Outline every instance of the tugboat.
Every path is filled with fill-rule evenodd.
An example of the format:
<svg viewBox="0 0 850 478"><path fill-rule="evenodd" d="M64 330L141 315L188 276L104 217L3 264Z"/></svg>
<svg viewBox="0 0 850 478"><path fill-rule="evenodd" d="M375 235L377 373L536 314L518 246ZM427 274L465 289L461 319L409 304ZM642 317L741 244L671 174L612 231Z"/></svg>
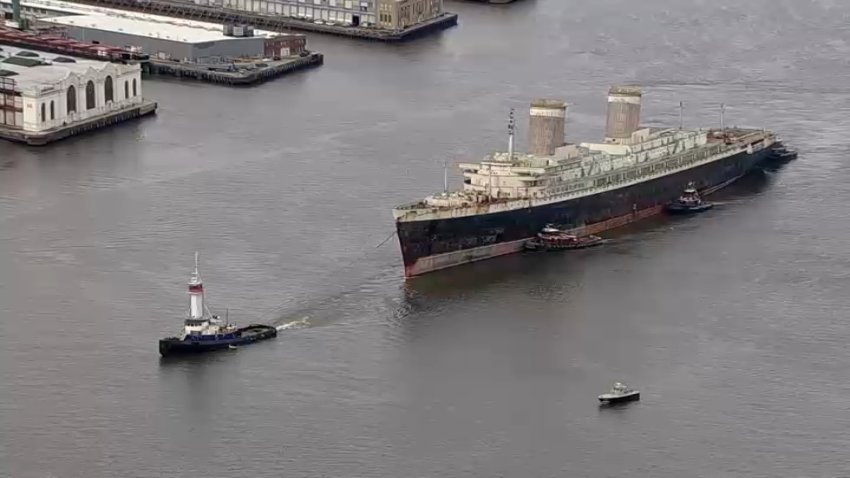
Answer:
<svg viewBox="0 0 850 478"><path fill-rule="evenodd" d="M798 154L796 150L784 146L780 140L775 143L770 152L769 160L773 162L778 162L782 163L790 161L796 159Z"/></svg>
<svg viewBox="0 0 850 478"><path fill-rule="evenodd" d="M684 190L681 196L666 207L667 212L673 214L689 214L702 212L711 209L714 205L709 202L703 201L695 188L691 182Z"/></svg>
<svg viewBox="0 0 850 478"><path fill-rule="evenodd" d="M603 244L606 240L596 235L578 236L568 233L551 224L547 224L536 237L531 239L524 244L524 248L528 250L554 250L577 249L585 248Z"/></svg>
<svg viewBox="0 0 850 478"><path fill-rule="evenodd" d="M611 404L639 400L640 398L640 392L632 389L620 382L616 382L608 393L605 393L598 396L599 402L603 404Z"/></svg>
<svg viewBox="0 0 850 478"><path fill-rule="evenodd" d="M224 349L228 349L262 340L273 338L277 336L277 329L268 325L252 324L242 328L238 328L226 319L222 320L219 316L211 314L204 304L204 291L198 268L198 253L195 252L195 268L188 285L190 301L189 306L189 316L184 320L183 334L179 337L169 337L159 340L159 351L162 356L192 354Z"/></svg>

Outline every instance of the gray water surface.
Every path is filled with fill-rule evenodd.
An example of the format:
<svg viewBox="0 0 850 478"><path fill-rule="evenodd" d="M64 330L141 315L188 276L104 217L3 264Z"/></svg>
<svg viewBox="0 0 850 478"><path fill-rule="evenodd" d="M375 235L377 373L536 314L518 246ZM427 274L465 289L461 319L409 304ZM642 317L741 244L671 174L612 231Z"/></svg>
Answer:
<svg viewBox="0 0 850 478"><path fill-rule="evenodd" d="M713 477L840 476L850 468L846 292L850 283L847 145L850 4L836 0L597 1L527 0L506 7L447 1L447 9L460 13L460 25L435 37L403 45L383 45L310 35L309 45L327 56L323 67L254 88L238 89L169 80L146 81L143 94L161 104L156 117L35 150L0 142L0 475L17 478L166 477ZM685 126L710 126L719 123L719 103L726 103L726 124L774 128L801 157L780 170L751 176L714 198L722 204L700 217L656 220L623 232L603 248L567 254L508 256L404 282L397 240L375 247L393 232L391 207L442 189L444 158L453 166L506 146L507 110L516 107L522 146L528 101L541 96L569 101L568 139L597 140L603 135L606 89L621 82L645 87L643 118L647 126L677 125L679 100L685 100ZM286 324L306 317L308 325L284 330L276 341L188 360L160 361L155 341L178 330L188 304L185 290L195 250L200 251L209 306L236 321ZM595 398L618 379L642 390L641 402L600 410ZM460 187L460 173L451 168L450 186Z"/></svg>

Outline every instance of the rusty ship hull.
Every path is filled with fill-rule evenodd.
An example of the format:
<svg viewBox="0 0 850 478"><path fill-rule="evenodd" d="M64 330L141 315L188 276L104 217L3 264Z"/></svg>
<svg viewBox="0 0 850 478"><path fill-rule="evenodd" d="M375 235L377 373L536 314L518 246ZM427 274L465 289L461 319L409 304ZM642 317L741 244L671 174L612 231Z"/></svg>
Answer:
<svg viewBox="0 0 850 478"><path fill-rule="evenodd" d="M534 237L546 224L557 223L577 235L594 234L620 227L662 213L666 205L681 195L683 186L692 182L701 194L709 194L732 183L757 167L771 155L770 147L766 147L755 151L743 150L712 162L645 181L598 193L542 205L486 214L440 219L401 221L396 222L404 266L404 275L408 278L450 267L521 251L526 241Z"/></svg>

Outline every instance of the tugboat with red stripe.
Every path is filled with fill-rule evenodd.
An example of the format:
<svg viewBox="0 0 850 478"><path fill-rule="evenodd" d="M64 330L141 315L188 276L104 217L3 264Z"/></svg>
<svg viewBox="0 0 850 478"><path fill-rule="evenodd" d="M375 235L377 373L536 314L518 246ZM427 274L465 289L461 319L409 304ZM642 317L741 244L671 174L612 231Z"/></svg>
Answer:
<svg viewBox="0 0 850 478"><path fill-rule="evenodd" d="M159 352L163 356L194 354L231 348L277 337L277 328L261 324L252 324L241 328L229 323L227 315L223 321L219 316L211 314L204 304L204 289L198 269L198 253L195 252L195 268L188 285L188 289L190 301L188 317L185 319L181 336L164 338L159 341Z"/></svg>

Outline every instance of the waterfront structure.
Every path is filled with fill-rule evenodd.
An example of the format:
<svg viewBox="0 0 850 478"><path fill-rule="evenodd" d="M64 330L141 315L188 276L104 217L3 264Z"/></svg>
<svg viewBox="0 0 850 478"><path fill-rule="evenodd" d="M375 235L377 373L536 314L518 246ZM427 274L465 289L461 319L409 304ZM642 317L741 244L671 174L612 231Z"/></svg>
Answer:
<svg viewBox="0 0 850 478"><path fill-rule="evenodd" d="M240 12L305 21L317 25L358 27L391 30L403 30L438 18L446 14L442 0L173 0L169 3L231 10ZM25 16L38 18L67 15L71 13L83 14L94 13L93 8L104 8L89 6L84 3L66 2L59 0L21 0L21 11ZM12 0L0 0L0 11L12 12ZM154 6L152 2L137 2L139 7ZM127 5L115 4L120 8Z"/></svg>
<svg viewBox="0 0 850 478"><path fill-rule="evenodd" d="M397 42L420 37L456 25L457 15L443 10L442 0L142 0L77 0L70 2L59 0L21 0L21 11L26 16L39 18L58 15L100 13L108 10L111 16L115 12L129 12L212 22L222 24L242 24L277 32L291 29L324 33L387 42ZM0 11L11 10L11 0L0 0Z"/></svg>
<svg viewBox="0 0 850 478"><path fill-rule="evenodd" d="M306 37L302 34L268 32L239 25L220 25L167 17L127 12L112 14L73 15L43 18L40 22L64 27L69 37L77 40L124 47L148 54L151 58L189 62L198 62L250 57L255 58L297 56L306 50Z"/></svg>
<svg viewBox="0 0 850 478"><path fill-rule="evenodd" d="M53 0L24 0L21 4L21 12L38 23L38 32L26 32L0 27L0 41L24 48L31 48L68 55L122 62L140 61L144 73L168 75L225 85L251 85L323 64L324 57L321 53L309 51L305 35L298 33L285 33L256 29L251 26L228 20L224 25L164 15L154 15L140 11L124 10ZM0 9L11 9L10 0L0 0Z"/></svg>
<svg viewBox="0 0 850 478"><path fill-rule="evenodd" d="M143 95L140 65L98 61L27 50L0 44L0 137L37 144L41 144L86 130L150 113L156 109L156 104L143 99Z"/></svg>
<svg viewBox="0 0 850 478"><path fill-rule="evenodd" d="M659 213L689 185L705 195L727 185L769 159L776 140L774 133L760 129L724 128L700 129L640 127L641 89L634 87L614 87L609 90L605 139L601 142L567 143L565 139L566 104L553 100L539 100L532 103L530 110L529 153L514 152L514 123L512 114L509 124L508 151L492 153L479 163L460 163L464 178L462 190L437 194L393 209L406 278L462 264L518 251L547 224L556 224L566 232L580 236L612 229Z"/></svg>
<svg viewBox="0 0 850 478"><path fill-rule="evenodd" d="M141 53L132 51L126 48L119 48L69 39L60 32L46 30L42 28L28 31L0 26L0 43L24 49L29 49L74 57L123 63L132 62L143 62L148 60L148 56Z"/></svg>
<svg viewBox="0 0 850 478"><path fill-rule="evenodd" d="M194 4L206 6L227 8L233 10L295 18L322 24L390 29L399 30L439 17L443 12L443 0L191 0Z"/></svg>
<svg viewBox="0 0 850 478"><path fill-rule="evenodd" d="M0 14L9 16L13 16L16 9L23 18L34 19L60 15L67 15L74 12L78 12L78 10L72 8L73 4L59 1L55 2L48 0L37 0L33 1L23 0L16 2L12 0L0 0Z"/></svg>

